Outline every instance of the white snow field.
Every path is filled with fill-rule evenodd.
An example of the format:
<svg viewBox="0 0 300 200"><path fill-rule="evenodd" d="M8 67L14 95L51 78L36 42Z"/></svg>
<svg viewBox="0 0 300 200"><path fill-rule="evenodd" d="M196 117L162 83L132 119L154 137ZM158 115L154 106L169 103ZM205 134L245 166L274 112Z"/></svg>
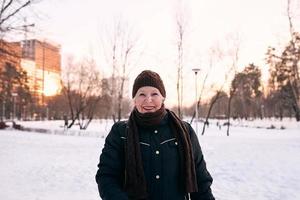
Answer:
<svg viewBox="0 0 300 200"><path fill-rule="evenodd" d="M82 132L72 129L65 133L62 127L63 121L45 121L43 122L17 122L26 127L51 129L48 134L11 130L0 130L0 200L99 200L97 186L94 178L97 168L99 156L104 144L104 138L113 123L104 121L94 121L86 132ZM220 131L215 124L211 123L204 136L199 136L199 138L208 168L214 179L212 189L217 200L245 200L249 199L262 200L300 200L300 123L292 120L286 120L282 122L273 120L263 121L258 120L250 122L236 122L239 126L232 127L230 137L226 136L226 130L224 126ZM272 123L277 129L268 129L260 127L269 127ZM203 127L201 123L199 130ZM282 125L285 129L281 130ZM88 136L83 137L77 135Z"/></svg>

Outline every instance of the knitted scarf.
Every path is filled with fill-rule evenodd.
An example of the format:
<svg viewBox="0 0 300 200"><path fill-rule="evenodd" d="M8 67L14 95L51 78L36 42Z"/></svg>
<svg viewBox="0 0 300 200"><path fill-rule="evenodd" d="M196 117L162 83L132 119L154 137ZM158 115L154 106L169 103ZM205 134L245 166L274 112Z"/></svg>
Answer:
<svg viewBox="0 0 300 200"><path fill-rule="evenodd" d="M168 114L170 127L172 132L176 138L179 144L179 150L181 175L184 181L185 191L186 193L197 192L198 189L197 184L194 161L193 156L189 132L183 122L177 117L175 113L164 108L164 104L158 111L151 113L139 113L136 108L132 111L128 121L128 126L126 130L126 134L127 138L125 148L125 189L131 199L147 199L147 191L146 180L144 174L142 161L140 149L138 128L137 125L142 126L154 126L159 124L166 114Z"/></svg>

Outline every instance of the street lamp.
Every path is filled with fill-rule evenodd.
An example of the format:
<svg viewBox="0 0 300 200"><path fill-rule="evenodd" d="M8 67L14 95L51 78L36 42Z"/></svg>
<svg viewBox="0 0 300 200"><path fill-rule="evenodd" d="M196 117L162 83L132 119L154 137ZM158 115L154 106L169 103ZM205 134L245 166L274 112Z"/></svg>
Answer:
<svg viewBox="0 0 300 200"><path fill-rule="evenodd" d="M196 131L197 137L198 135L198 96L197 89L198 91L197 86L197 75L200 70L199 68L195 68L191 70L194 72L195 76L195 110L196 118L195 116Z"/></svg>

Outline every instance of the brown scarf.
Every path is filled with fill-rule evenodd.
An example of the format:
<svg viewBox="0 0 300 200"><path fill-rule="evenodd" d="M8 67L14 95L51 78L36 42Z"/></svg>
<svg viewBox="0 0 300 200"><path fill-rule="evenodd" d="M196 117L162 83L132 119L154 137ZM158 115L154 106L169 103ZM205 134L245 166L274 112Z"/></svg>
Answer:
<svg viewBox="0 0 300 200"><path fill-rule="evenodd" d="M147 199L147 191L146 180L144 174L139 142L139 135L137 125L144 126L153 126L159 124L167 113L169 117L169 122L171 129L179 143L179 149L182 149L184 151L179 151L180 156L180 160L181 174L184 178L185 182L185 193L197 192L198 190L195 170L195 166L193 156L189 132L183 122L177 117L175 113L166 109L165 109L164 104L159 110L153 113L147 113L143 114L138 112L136 108L132 111L128 121L128 127L126 130L127 139L125 147L125 188L130 198L135 199Z"/></svg>

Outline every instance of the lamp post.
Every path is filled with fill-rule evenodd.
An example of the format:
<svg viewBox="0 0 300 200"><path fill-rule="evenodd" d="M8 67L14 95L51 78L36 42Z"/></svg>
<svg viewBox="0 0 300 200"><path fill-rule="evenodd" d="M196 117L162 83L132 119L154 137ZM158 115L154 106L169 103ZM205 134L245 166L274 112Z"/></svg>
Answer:
<svg viewBox="0 0 300 200"><path fill-rule="evenodd" d="M198 91L197 86L197 75L200 70L199 68L195 68L191 70L194 72L195 76L195 115L196 113L195 118L196 130L196 134L198 137L198 94L197 89Z"/></svg>

